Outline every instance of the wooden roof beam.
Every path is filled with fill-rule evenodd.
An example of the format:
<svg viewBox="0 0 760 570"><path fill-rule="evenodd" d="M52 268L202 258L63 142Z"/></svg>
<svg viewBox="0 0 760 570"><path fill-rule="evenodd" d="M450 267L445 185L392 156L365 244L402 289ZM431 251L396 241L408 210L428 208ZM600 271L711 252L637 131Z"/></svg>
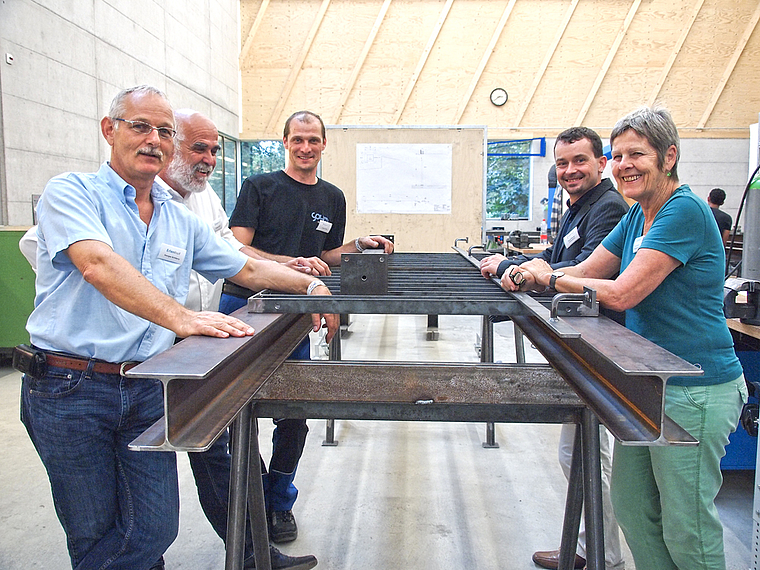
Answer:
<svg viewBox="0 0 760 570"><path fill-rule="evenodd" d="M551 45L547 51L543 61L536 74L531 85L523 98L520 108L513 124L513 128L519 127L522 120L548 67L567 28L571 18L580 0L572 0L559 27Z"/></svg>
<svg viewBox="0 0 760 570"><path fill-rule="evenodd" d="M488 45L472 78L471 82L458 107L452 124L459 124L462 116L467 106L487 64L495 48L497 42L517 0L510 0L504 10Z"/></svg>
<svg viewBox="0 0 760 570"><path fill-rule="evenodd" d="M407 86L393 118L392 124L397 124L403 112L428 58L444 24L452 6L454 0L447 0L440 14L435 27L419 60L416 68Z"/></svg>
<svg viewBox="0 0 760 570"><path fill-rule="evenodd" d="M652 106L655 102L670 72L675 61L687 38L705 0L697 0L695 4L688 22L684 27L665 65L662 70L659 78L647 102L647 106Z"/></svg>
<svg viewBox="0 0 760 570"><path fill-rule="evenodd" d="M348 80L345 86L335 113L330 124L338 124L346 103L351 93L368 54L372 46L390 5L392 0L384 0L383 4L372 28Z"/></svg>
<svg viewBox="0 0 760 570"><path fill-rule="evenodd" d="M736 47L713 94L711 99L697 126L699 129L704 128L718 101L724 89L727 82L732 74L741 55L760 18L760 3L759 3L738 42Z"/></svg>
<svg viewBox="0 0 760 570"><path fill-rule="evenodd" d="M292 66L288 77L286 81L274 110L267 125L266 133L274 133L280 116L288 100L306 58L309 52L331 0L323 0L308 35L304 41L301 51Z"/></svg>
<svg viewBox="0 0 760 570"><path fill-rule="evenodd" d="M239 57L239 68L243 66L244 62L247 58L253 42L253 40L263 19L269 4L269 0L263 0L260 6L253 24L247 35Z"/></svg>
<svg viewBox="0 0 760 570"><path fill-rule="evenodd" d="M640 5L641 0L634 0L631 6L624 22L615 39L599 72L583 106L582 107L574 124L581 125L604 79L624 37L627 32L634 17Z"/></svg>

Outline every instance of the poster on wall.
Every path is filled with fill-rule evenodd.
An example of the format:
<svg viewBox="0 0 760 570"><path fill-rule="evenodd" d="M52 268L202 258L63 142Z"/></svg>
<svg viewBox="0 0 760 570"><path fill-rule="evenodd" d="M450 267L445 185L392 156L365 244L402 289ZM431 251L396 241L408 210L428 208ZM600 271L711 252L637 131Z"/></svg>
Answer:
<svg viewBox="0 0 760 570"><path fill-rule="evenodd" d="M452 144L356 144L357 181L356 204L358 213L407 214L450 214L452 197Z"/></svg>

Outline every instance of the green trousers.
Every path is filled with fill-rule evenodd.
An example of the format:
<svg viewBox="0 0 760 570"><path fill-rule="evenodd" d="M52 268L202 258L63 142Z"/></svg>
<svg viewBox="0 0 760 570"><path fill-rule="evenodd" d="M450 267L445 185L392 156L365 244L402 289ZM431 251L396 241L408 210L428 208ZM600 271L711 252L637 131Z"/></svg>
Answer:
<svg viewBox="0 0 760 570"><path fill-rule="evenodd" d="M614 450L611 491L615 514L633 555L636 570L725 570L723 530L715 503L715 498L722 484L720 465L730 433L736 429L742 405L748 399L744 376L719 385L701 386L666 386L665 413L700 442L695 446L663 446L641 447L624 446L617 442Z"/></svg>

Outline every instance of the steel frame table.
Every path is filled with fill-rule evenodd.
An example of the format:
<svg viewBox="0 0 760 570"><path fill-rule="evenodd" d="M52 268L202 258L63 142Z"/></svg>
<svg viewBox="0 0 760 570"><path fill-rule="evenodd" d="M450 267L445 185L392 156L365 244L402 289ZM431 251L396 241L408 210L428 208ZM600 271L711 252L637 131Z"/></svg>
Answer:
<svg viewBox="0 0 760 570"><path fill-rule="evenodd" d="M664 415L664 384L670 376L701 375L698 369L604 317L583 317L585 304L556 302L552 311L526 294L507 294L495 283L482 278L469 251L450 254L395 254L389 257L388 295L340 295L339 275L324 279L334 297L283 295L265 292L249 299L249 307L235 314L258 330L255 336L242 339L191 338L129 371L129 375L163 380L165 416L131 444L132 449L205 451L234 419L226 569L242 568L246 505L251 515L257 568L270 569L267 531L254 422L257 417L271 417L555 423L579 423L568 491L559 568L572 568L581 510L585 500L588 569L604 569L599 440L599 419L623 443L634 445L696 444L696 440ZM283 362L311 327L307 312L508 315L550 362L553 368L532 365L371 363L335 362Z"/></svg>

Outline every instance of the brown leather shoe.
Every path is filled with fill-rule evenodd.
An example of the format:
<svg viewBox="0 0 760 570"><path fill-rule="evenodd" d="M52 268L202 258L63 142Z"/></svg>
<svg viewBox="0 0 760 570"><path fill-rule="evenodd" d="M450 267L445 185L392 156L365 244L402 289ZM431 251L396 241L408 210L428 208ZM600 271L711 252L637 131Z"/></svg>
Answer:
<svg viewBox="0 0 760 570"><path fill-rule="evenodd" d="M557 570L559 563L559 550L555 550L551 551L538 551L533 554L532 559L534 563L541 567L553 570ZM582 557L576 554L575 553L574 569L583 569L586 564L586 560Z"/></svg>

